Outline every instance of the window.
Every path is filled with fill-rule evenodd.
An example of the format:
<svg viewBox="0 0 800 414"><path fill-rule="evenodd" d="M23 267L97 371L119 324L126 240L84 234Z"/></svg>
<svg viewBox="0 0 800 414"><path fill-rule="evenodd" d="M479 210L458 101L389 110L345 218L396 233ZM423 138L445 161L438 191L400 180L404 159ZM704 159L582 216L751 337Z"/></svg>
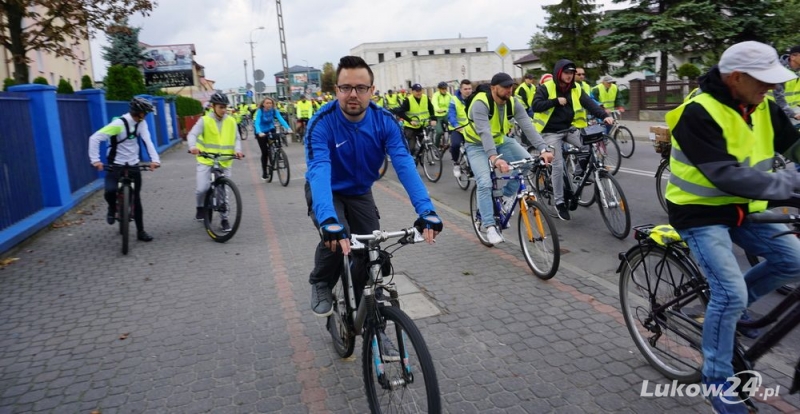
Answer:
<svg viewBox="0 0 800 414"><path fill-rule="evenodd" d="M413 51L412 54L414 56L418 56L418 51Z"/></svg>
<svg viewBox="0 0 800 414"><path fill-rule="evenodd" d="M481 48L479 46L477 49L476 47L476 52L481 52Z"/></svg>
<svg viewBox="0 0 800 414"><path fill-rule="evenodd" d="M430 55L434 55L434 50L429 50L428 53Z"/></svg>
<svg viewBox="0 0 800 414"><path fill-rule="evenodd" d="M401 56L401 52L395 52L395 56L396 58L400 58Z"/></svg>
<svg viewBox="0 0 800 414"><path fill-rule="evenodd" d="M460 51L460 53L466 53L466 49L465 48L461 48Z"/></svg>
<svg viewBox="0 0 800 414"><path fill-rule="evenodd" d="M378 61L379 63L383 63L384 61L384 53L378 53Z"/></svg>
<svg viewBox="0 0 800 414"><path fill-rule="evenodd" d="M450 49L445 49L444 52L444 54L450 54Z"/></svg>
<svg viewBox="0 0 800 414"><path fill-rule="evenodd" d="M643 65L646 69L644 70L648 71L655 72L656 62L656 57L645 57L643 61Z"/></svg>

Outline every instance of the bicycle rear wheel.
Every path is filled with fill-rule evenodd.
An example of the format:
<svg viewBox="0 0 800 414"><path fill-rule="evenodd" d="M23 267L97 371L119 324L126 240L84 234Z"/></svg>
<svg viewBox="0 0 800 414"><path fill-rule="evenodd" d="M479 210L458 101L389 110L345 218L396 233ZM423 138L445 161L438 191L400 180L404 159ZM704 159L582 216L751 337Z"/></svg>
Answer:
<svg viewBox="0 0 800 414"><path fill-rule="evenodd" d="M620 155L625 158L630 158L633 154L635 150L635 141L632 133L627 127L623 126L619 126L617 130L614 135L614 139L615 139L619 147L620 151Z"/></svg>
<svg viewBox="0 0 800 414"><path fill-rule="evenodd" d="M595 187L595 197L597 200L603 220L610 232L616 237L620 239L624 238L629 234L631 223L631 217L626 198L621 187L613 176L606 171L598 171L598 181Z"/></svg>
<svg viewBox="0 0 800 414"><path fill-rule="evenodd" d="M654 246L648 249L633 248L625 257L620 274L619 292L621 308L627 328L638 349L651 366L670 379L686 383L692 383L700 380L703 357L701 349L702 330L694 326L688 319L700 323L707 303L707 298L704 293L693 296L656 314L652 310L674 299L677 292L685 292L687 287L692 288L700 283L693 272L672 253L668 254L664 248Z"/></svg>
<svg viewBox="0 0 800 414"><path fill-rule="evenodd" d="M557 272L560 261L560 249L557 231L553 221L544 210L540 203L536 201L534 197L530 196L525 198L527 210L521 210L518 220L518 235L523 254L527 263L536 276L545 280L552 278Z"/></svg>
<svg viewBox="0 0 800 414"><path fill-rule="evenodd" d="M204 224L208 234L215 242L224 243L233 237L238 229L241 221L242 209L242 203L239 191L235 184L231 180L226 177L221 177L216 180L206 194L204 207L206 213ZM230 231L225 231L225 223L230 227Z"/></svg>
<svg viewBox="0 0 800 414"><path fill-rule="evenodd" d="M362 360L363 376L367 393L368 402L372 413L395 413L399 412L430 413L441 413L441 400L437 377L431 356L422 335L412 320L398 308L391 306L378 307L378 313L384 324L371 324L364 334ZM397 347L401 357L399 361L391 362L384 362L379 351L379 326L385 324L382 329Z"/></svg>
<svg viewBox="0 0 800 414"><path fill-rule="evenodd" d="M467 154L462 154L461 159L458 164L461 173L456 179L458 185L461 189L466 191L470 186L471 182L470 180L471 172L467 162L465 159Z"/></svg>
<svg viewBox="0 0 800 414"><path fill-rule="evenodd" d="M662 161L657 169L655 176L656 180L656 187L657 197L660 204L662 208L665 212L668 212L666 199L665 196L666 189L669 177L670 173L671 175L670 167L668 159L667 161Z"/></svg>
<svg viewBox="0 0 800 414"><path fill-rule="evenodd" d="M131 186L123 185L121 190L122 192L122 205L118 207L118 211L120 223L120 232L122 236L122 254L127 255L129 248L130 213L131 199Z"/></svg>
<svg viewBox="0 0 800 414"><path fill-rule="evenodd" d="M277 152L275 158L275 167L277 171L281 185L285 187L288 186L290 179L290 170L289 161L287 156L285 152L282 148L277 148Z"/></svg>
<svg viewBox="0 0 800 414"><path fill-rule="evenodd" d="M552 217L559 217L555 205L555 198L551 179L552 169L550 165L545 167L537 168L534 176L532 186L537 197L537 201L541 204L545 211Z"/></svg>
<svg viewBox="0 0 800 414"><path fill-rule="evenodd" d="M441 177L443 168L440 150L432 145L431 145L424 148L421 161L422 161L423 170L426 177L430 182L437 182Z"/></svg>
<svg viewBox="0 0 800 414"><path fill-rule="evenodd" d="M480 242L484 245L490 247L494 245L488 241L488 237L486 233L485 229L482 228L482 221L480 212L478 208L477 195L477 184L471 192L470 199L470 215L474 230Z"/></svg>
<svg viewBox="0 0 800 414"><path fill-rule="evenodd" d="M597 144L598 151L601 158L607 171L614 175L618 172L621 162L620 149L615 139L607 135L604 135L604 139Z"/></svg>

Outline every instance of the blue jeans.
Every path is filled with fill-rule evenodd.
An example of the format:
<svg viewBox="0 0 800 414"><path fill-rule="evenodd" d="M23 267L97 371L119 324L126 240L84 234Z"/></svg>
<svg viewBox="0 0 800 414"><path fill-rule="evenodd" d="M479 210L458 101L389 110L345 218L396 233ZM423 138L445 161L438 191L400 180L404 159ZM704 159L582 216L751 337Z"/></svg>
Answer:
<svg viewBox="0 0 800 414"><path fill-rule="evenodd" d="M705 382L722 382L734 374L732 364L734 336L737 322L746 308L759 298L786 283L800 280L800 240L796 237L788 235L771 239L773 235L788 229L783 224L756 224L745 222L739 227L730 227L723 225L715 225L678 230L682 238L687 242L692 254L705 275L711 290L710 301L707 307L703 327L702 345L704 360L702 371ZM749 253L766 259L749 270L743 276L732 250L733 242Z"/></svg>
<svg viewBox="0 0 800 414"><path fill-rule="evenodd" d="M465 142L466 154L469 160L470 166L476 181L478 208L480 212L483 226L487 227L496 225L494 218L494 213L492 193L492 183L489 163L488 158L481 143L473 143ZM504 142L496 147L498 154L502 155L502 159L508 162L517 161L531 157L527 150L520 145L515 139L508 137L504 137ZM503 195L508 196L515 195L519 187L519 180L509 180L503 188Z"/></svg>

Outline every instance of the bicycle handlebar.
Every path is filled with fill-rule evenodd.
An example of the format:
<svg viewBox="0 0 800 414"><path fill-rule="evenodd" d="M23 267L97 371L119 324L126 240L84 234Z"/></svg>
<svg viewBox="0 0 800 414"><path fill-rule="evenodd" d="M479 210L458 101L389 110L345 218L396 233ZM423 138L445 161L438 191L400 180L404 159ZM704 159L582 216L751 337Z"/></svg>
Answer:
<svg viewBox="0 0 800 414"><path fill-rule="evenodd" d="M377 230L370 234L358 235L360 234L353 234L350 236L351 246L351 250L364 250L368 247L363 242L370 242L374 241L379 243L394 238L401 238L401 244L414 243L425 241L421 233L415 228L415 227L411 227L400 231L386 232L388 231Z"/></svg>
<svg viewBox="0 0 800 414"><path fill-rule="evenodd" d="M197 155L203 157L203 158L214 159L219 159L220 161L224 161L234 159L238 159L240 158L235 155L214 153L204 152L200 151ZM244 158L244 155L242 155L242 158ZM190 150L189 153L191 153Z"/></svg>
<svg viewBox="0 0 800 414"><path fill-rule="evenodd" d="M759 213L754 213L747 216L746 220L753 223L780 223L785 224L800 223L800 214L780 214L772 212L761 212Z"/></svg>
<svg viewBox="0 0 800 414"><path fill-rule="evenodd" d="M106 171L124 170L125 169L143 171L150 171L150 163L139 162L141 163L131 165L125 164L126 165L106 164L103 165L103 169Z"/></svg>

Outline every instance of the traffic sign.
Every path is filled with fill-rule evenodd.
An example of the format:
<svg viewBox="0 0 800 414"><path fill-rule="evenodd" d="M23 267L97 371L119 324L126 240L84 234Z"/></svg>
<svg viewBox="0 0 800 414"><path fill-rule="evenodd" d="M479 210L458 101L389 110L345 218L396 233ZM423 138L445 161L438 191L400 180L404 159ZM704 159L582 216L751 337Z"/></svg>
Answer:
<svg viewBox="0 0 800 414"><path fill-rule="evenodd" d="M258 69L253 72L254 80L256 81L260 81L264 79L264 73L262 70Z"/></svg>
<svg viewBox="0 0 800 414"><path fill-rule="evenodd" d="M266 87L265 83L260 81L256 81L258 82L255 82L255 91L258 93L262 93L265 91Z"/></svg>
<svg viewBox="0 0 800 414"><path fill-rule="evenodd" d="M495 49L495 53L501 57L502 58L504 58L509 54L510 50L505 44L501 42L501 44Z"/></svg>
<svg viewBox="0 0 800 414"><path fill-rule="evenodd" d="M247 91L246 92L246 96L249 97L253 97L253 91L249 90Z"/></svg>

